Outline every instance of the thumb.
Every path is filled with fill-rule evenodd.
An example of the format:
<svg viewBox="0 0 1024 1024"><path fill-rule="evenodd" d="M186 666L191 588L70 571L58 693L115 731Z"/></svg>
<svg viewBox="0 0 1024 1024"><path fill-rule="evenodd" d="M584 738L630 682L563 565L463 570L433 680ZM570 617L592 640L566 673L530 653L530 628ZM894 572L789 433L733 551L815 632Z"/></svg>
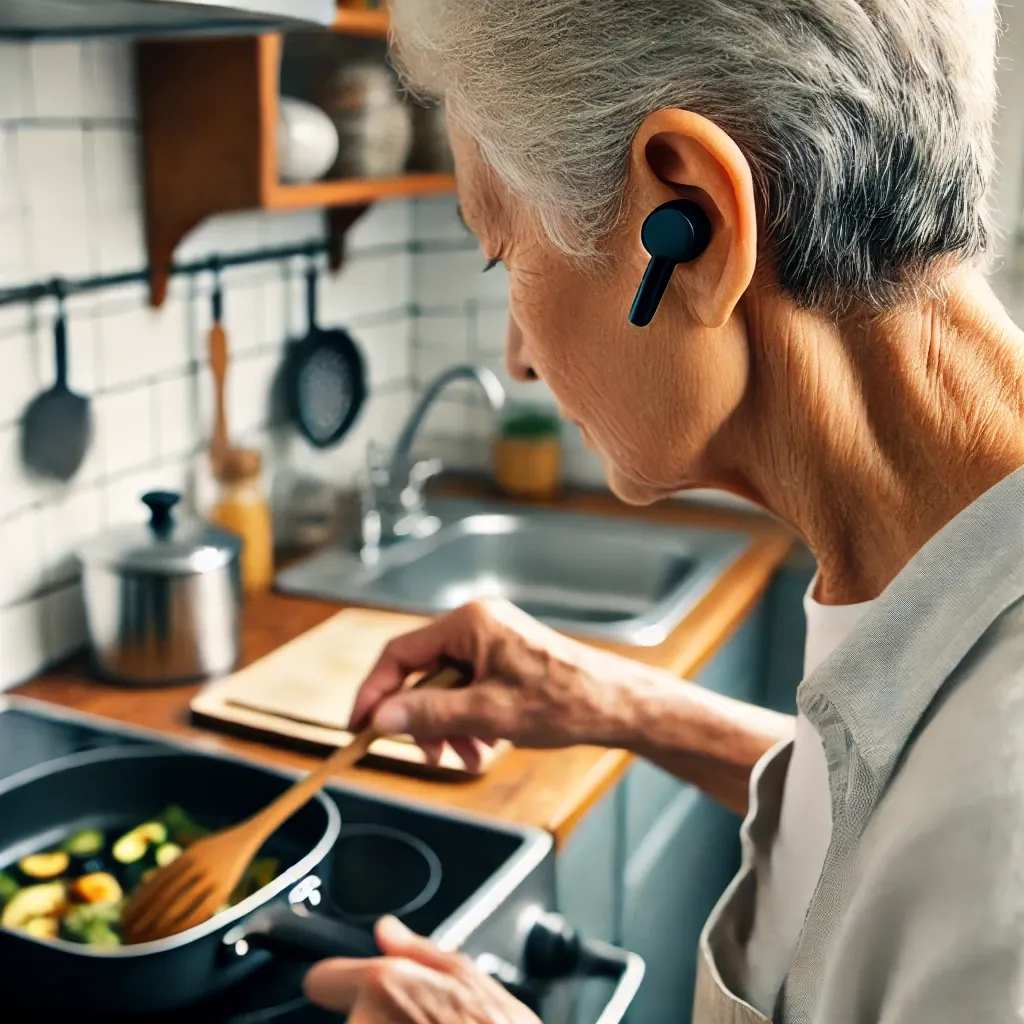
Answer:
<svg viewBox="0 0 1024 1024"><path fill-rule="evenodd" d="M409 691L385 700L374 714L373 727L382 735L409 734L418 740L443 739L453 735L472 736L487 739L494 738L493 712L496 708L491 686L484 684L453 691Z"/></svg>
<svg viewBox="0 0 1024 1024"><path fill-rule="evenodd" d="M448 970L451 966L452 956L438 948L433 942L415 933L395 917L387 916L379 920L375 928L375 938L383 956L403 958L414 961L435 970Z"/></svg>

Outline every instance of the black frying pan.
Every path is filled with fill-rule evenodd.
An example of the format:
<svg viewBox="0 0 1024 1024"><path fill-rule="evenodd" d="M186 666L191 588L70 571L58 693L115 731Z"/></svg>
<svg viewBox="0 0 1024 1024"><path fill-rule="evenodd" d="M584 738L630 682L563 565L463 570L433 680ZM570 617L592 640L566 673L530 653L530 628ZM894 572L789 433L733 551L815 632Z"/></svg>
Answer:
<svg viewBox="0 0 1024 1024"><path fill-rule="evenodd" d="M316 894L340 829L340 816L333 802L321 793L288 821L274 836L267 850L288 866L272 884L204 925L166 940L103 952L70 942L41 940L0 928L0 989L31 1006L110 1018L164 1012L187 1006L236 983L263 964L274 951L311 960L330 955L367 956L376 952L370 934L356 927L301 911L318 901ZM29 854L54 846L83 828L128 829L160 813L169 804L178 804L203 825L215 829L238 821L267 805L293 780L244 763L196 753L116 747L69 756L19 774L0 784L0 870Z"/></svg>
<svg viewBox="0 0 1024 1024"><path fill-rule="evenodd" d="M363 359L351 335L345 330L320 328L317 319L317 268L311 265L306 276L307 292L308 329L306 336L291 344L283 370L283 379L288 416L308 442L315 447L323 449L337 444L355 423L367 397L366 374Z"/></svg>

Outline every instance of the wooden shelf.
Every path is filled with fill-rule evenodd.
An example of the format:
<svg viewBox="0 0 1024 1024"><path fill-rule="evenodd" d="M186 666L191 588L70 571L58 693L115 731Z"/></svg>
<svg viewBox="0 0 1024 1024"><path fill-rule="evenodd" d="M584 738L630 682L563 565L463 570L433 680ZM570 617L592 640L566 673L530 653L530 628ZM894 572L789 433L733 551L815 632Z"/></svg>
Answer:
<svg viewBox="0 0 1024 1024"><path fill-rule="evenodd" d="M386 10L362 10L339 8L334 25L334 31L346 34L374 38L386 38L388 34L389 18Z"/></svg>
<svg viewBox="0 0 1024 1024"><path fill-rule="evenodd" d="M282 36L272 35L147 41L139 43L136 64L144 165L146 234L153 306L164 303L174 252L185 237L207 218L224 213L248 210L325 209L331 234L352 222L365 207L381 200L453 192L455 181L451 174L410 174L391 178L330 180L296 185L280 182L275 154ZM387 36L387 12L340 9L335 27L337 32L382 38ZM333 263L340 259L340 241L332 239Z"/></svg>
<svg viewBox="0 0 1024 1024"><path fill-rule="evenodd" d="M412 173L398 177L374 179L345 179L294 185L279 183L268 194L266 208L278 210L339 206L362 205L393 198L434 195L453 191L455 184L453 175L438 173Z"/></svg>

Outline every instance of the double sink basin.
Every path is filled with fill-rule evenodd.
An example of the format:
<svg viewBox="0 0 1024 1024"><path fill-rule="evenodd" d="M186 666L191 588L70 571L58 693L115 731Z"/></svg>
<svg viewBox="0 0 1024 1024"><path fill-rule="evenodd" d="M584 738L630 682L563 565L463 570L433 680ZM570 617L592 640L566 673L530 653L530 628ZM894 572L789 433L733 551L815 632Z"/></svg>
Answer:
<svg viewBox="0 0 1024 1024"><path fill-rule="evenodd" d="M747 533L655 524L631 518L464 500L431 501L430 511L441 523L435 534L423 539L406 539L382 549L376 561L369 564L354 547L331 546L279 573L275 584L281 592L340 602L431 615L445 612L477 599L504 598L557 629L586 638L639 647L659 646L752 542Z"/></svg>

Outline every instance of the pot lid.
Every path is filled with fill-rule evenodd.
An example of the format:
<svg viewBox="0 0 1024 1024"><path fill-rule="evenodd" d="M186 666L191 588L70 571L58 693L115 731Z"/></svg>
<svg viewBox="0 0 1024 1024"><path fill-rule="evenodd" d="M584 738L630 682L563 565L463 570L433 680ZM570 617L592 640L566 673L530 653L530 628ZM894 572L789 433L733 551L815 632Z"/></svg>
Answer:
<svg viewBox="0 0 1024 1024"><path fill-rule="evenodd" d="M83 564L100 566L121 571L168 575L190 575L220 570L238 558L242 547L241 539L232 533L191 517L173 515L173 510L180 500L180 496L173 492L157 491L144 494L141 500L149 507L150 519L147 524L119 527L106 532L87 544L79 554Z"/></svg>

